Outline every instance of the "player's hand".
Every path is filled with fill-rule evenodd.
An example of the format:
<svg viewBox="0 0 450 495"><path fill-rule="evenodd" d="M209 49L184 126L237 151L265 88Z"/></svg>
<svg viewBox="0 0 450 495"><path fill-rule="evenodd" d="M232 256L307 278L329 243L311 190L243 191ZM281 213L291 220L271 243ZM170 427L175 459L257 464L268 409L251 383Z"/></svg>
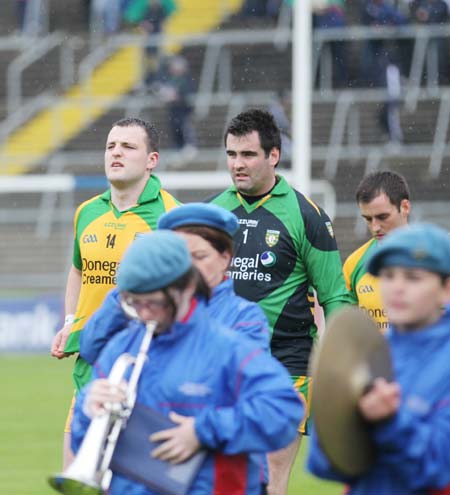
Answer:
<svg viewBox="0 0 450 495"><path fill-rule="evenodd" d="M176 464L180 463L188 459L200 449L200 443L196 434L194 425L195 421L195 417L188 417L180 415L172 411L169 416L171 420L177 424L178 426L152 434L149 439L153 442L164 442L152 451L152 457L158 458Z"/></svg>
<svg viewBox="0 0 450 495"><path fill-rule="evenodd" d="M68 357L73 353L68 353L64 352L65 346L69 336L71 329L72 323L66 325L54 336L51 347L51 355L58 359L62 359Z"/></svg>
<svg viewBox="0 0 450 495"><path fill-rule="evenodd" d="M118 385L114 385L109 382L108 379L97 379L92 384L84 402L83 409L84 413L91 418L112 411L119 411L126 399L126 383L124 382Z"/></svg>
<svg viewBox="0 0 450 495"><path fill-rule="evenodd" d="M359 399L358 406L361 413L366 420L370 422L377 422L388 418L395 414L400 406L401 394L401 390L399 384L394 382L390 383L382 378L377 378L374 382L370 390Z"/></svg>

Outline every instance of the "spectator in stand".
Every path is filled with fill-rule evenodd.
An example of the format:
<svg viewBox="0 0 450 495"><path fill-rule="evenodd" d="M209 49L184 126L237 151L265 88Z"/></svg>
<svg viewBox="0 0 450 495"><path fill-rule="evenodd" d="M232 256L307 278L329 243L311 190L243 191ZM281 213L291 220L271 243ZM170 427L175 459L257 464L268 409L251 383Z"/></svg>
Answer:
<svg viewBox="0 0 450 495"><path fill-rule="evenodd" d="M122 10L121 9L122 5L121 0L90 0L90 17L91 31L97 34L109 35L115 33L119 30L121 23Z"/></svg>
<svg viewBox="0 0 450 495"><path fill-rule="evenodd" d="M282 4L284 0L245 0L241 9L240 14L241 17L268 17L277 18Z"/></svg>
<svg viewBox="0 0 450 495"><path fill-rule="evenodd" d="M390 142L399 143L403 141L403 134L401 129L399 108L401 95L401 68L406 66L405 60L397 39L371 39L366 42L363 52L361 69L363 82L370 87L386 87L388 95L387 99L381 110L379 117L380 123L384 130L388 133ZM365 0L362 12L362 24L369 26L401 26L407 23L406 17L401 14L399 10L386 0Z"/></svg>
<svg viewBox="0 0 450 495"><path fill-rule="evenodd" d="M92 0L82 0L82 7L84 12L83 13L84 17L88 26L89 22L90 24L91 1Z"/></svg>
<svg viewBox="0 0 450 495"><path fill-rule="evenodd" d="M400 52L397 40L371 39L366 42L363 52L362 65L362 79L369 87L382 87L386 85L386 69L389 64L394 64L399 65L400 61ZM399 10L386 0L364 0L361 19L363 25L370 26L399 26L407 24L407 18L401 14Z"/></svg>
<svg viewBox="0 0 450 495"><path fill-rule="evenodd" d="M344 28L346 24L344 9L345 4L345 0L313 0L312 4L313 12L313 29ZM333 62L333 84L339 87L343 87L347 85L348 81L347 56L346 49L346 45L344 41L332 41L330 45Z"/></svg>
<svg viewBox="0 0 450 495"><path fill-rule="evenodd" d="M26 11L28 0L16 0L16 7L17 23L17 27L20 32L23 32L25 24L25 19Z"/></svg>
<svg viewBox="0 0 450 495"><path fill-rule="evenodd" d="M162 80L158 90L159 96L166 102L169 116L169 122L173 143L176 149L181 152L181 156L188 161L196 155L196 135L192 120L192 106L191 99L195 90L192 76L190 72L187 60L182 56L173 56L168 62L166 75L162 75Z"/></svg>
<svg viewBox="0 0 450 495"><path fill-rule="evenodd" d="M177 7L174 0L130 0L124 14L124 19L130 24L139 25L148 38L148 42L146 48L146 57L145 82L148 87L157 81L160 68L160 45L154 43L155 37L163 33L165 21L175 12Z"/></svg>
<svg viewBox="0 0 450 495"><path fill-rule="evenodd" d="M450 8L448 3L444 0L411 0L410 6L411 21L421 24L448 24L450 17ZM449 78L448 53L449 49L448 38L441 37L431 39L431 43L435 45L437 55L438 75L439 81L448 80Z"/></svg>
<svg viewBox="0 0 450 495"><path fill-rule="evenodd" d="M410 4L411 19L416 22L434 24L446 24L449 20L449 6L445 0L412 0Z"/></svg>

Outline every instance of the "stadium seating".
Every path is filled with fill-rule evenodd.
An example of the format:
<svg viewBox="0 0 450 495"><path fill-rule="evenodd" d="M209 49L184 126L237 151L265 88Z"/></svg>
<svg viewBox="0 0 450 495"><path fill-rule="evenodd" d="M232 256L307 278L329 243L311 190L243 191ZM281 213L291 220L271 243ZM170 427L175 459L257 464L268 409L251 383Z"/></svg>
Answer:
<svg viewBox="0 0 450 495"><path fill-rule="evenodd" d="M339 104L339 93L314 93L312 118L312 175L314 179L327 179L332 183L338 200L335 227L343 258L366 237L363 224L357 221L357 210L353 198L355 188L363 174L373 168L390 167L406 176L412 189L413 205L413 218L425 218L438 221L445 226L447 221L441 206L448 200L450 187L448 179L450 160L447 152L443 153L442 167L434 178L430 173L430 161L444 89L440 87L434 96L422 90L418 96L417 105L400 110L405 144L397 146L389 144L379 125L379 113L384 100L380 92L368 92L360 88L352 93L353 102L342 126L342 135L332 149L328 148L335 132L334 116ZM249 42L229 45L221 54L224 67L229 60L231 71L219 74L212 88L214 95L208 112L197 112L195 119L200 152L195 159L184 163L175 163L168 132L166 108L159 101L137 87L119 99L90 125L69 139L57 150L40 161L32 173L62 173L97 176L104 174L102 145L112 122L127 115L139 115L154 122L161 132L161 156L160 171L187 170L214 171L225 165L222 140L225 123L233 113L251 106L266 108L271 95L291 83L291 43L251 43L251 20L245 20ZM77 190L70 194L0 195L0 257L11 261L8 268L2 263L0 279L10 287L55 290L62 290L70 257L71 237L71 218L75 205L100 191L94 188ZM24 80L23 92L25 97L30 97L52 84L51 75L57 66L57 56L50 54L44 70L34 69ZM201 80L207 45L201 42L184 47L183 54L189 61L195 80ZM76 63L88 53L88 34L79 11L70 32L86 42L77 52ZM53 2L52 25L59 28L68 28L58 2ZM182 201L201 200L209 191L173 191ZM0 75L0 115L5 115L5 75ZM222 24L223 31L244 27L243 21L235 18ZM6 66L16 53L0 50L0 60ZM12 12L2 5L0 11L11 20ZM254 29L262 29L261 19L253 24ZM0 14L0 30L7 25ZM46 215L50 218L47 225L41 226ZM268 23L265 29L274 28L274 23ZM450 136L447 128L446 142Z"/></svg>

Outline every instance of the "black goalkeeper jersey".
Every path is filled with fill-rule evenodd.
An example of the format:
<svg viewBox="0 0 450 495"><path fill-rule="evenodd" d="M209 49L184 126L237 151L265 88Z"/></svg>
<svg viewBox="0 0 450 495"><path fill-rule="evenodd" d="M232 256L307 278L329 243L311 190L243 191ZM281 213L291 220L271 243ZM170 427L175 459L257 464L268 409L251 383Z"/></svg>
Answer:
<svg viewBox="0 0 450 495"><path fill-rule="evenodd" d="M235 253L230 268L229 276L234 280L235 290L241 296L252 301L258 302L268 317L272 333L271 346L272 352L288 369L291 375L298 376L307 374L309 356L316 332L314 321L310 287L315 289L320 303L326 314L347 301L347 296L340 258L331 222L326 213L312 201L292 188L283 177L279 177L279 181L269 194L253 204L248 204L234 186L213 198L212 202L232 211L239 218L240 228L235 237Z"/></svg>

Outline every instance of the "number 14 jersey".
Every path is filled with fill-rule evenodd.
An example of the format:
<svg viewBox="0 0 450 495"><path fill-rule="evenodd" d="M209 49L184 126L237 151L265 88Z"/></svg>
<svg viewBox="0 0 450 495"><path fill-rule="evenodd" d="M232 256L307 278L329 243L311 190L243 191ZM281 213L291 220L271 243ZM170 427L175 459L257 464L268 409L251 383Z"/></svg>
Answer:
<svg viewBox="0 0 450 495"><path fill-rule="evenodd" d="M156 229L158 220L161 215L179 204L171 195L162 189L158 177L151 176L136 205L120 213L112 203L110 190L83 203L77 209L74 219L74 239L73 264L81 273L81 288L73 326L65 348L65 352L79 352L79 335L90 316L98 309L109 290L115 286L118 267L126 249L137 236ZM90 376L90 368L78 359L74 371L75 387L80 388Z"/></svg>

